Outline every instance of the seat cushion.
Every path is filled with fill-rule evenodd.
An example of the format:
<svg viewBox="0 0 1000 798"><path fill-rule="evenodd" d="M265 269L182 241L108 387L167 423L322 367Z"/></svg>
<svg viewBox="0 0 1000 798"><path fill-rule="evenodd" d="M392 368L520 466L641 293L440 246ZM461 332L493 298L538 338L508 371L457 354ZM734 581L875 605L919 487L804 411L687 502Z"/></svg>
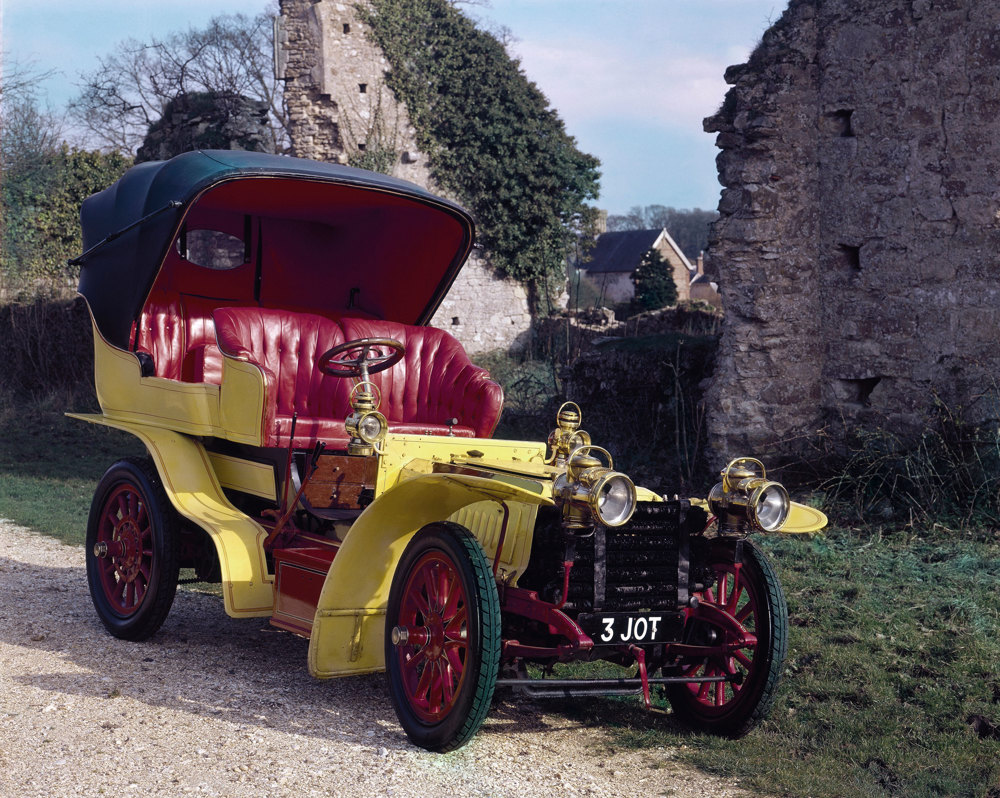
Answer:
<svg viewBox="0 0 1000 798"><path fill-rule="evenodd" d="M343 421L351 411L349 401L353 380L325 375L315 365L320 356L340 343L363 338L393 338L405 346L405 358L394 366L371 377L383 395L379 409L387 418L391 431L414 434L452 434L465 437L492 435L502 406L501 387L490 380L486 371L473 365L456 339L440 329L350 317L331 319L313 314L253 307L218 308L213 315L220 353L254 362L264 371L269 390L266 429L267 446L288 446L292 417L297 416L294 446L303 449L318 440L342 449L348 440Z"/></svg>

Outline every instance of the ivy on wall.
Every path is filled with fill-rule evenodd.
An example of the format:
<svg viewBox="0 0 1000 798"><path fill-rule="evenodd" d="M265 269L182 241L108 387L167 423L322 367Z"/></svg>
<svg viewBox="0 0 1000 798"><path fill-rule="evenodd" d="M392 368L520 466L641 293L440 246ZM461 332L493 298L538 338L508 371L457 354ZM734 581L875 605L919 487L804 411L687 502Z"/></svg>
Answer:
<svg viewBox="0 0 1000 798"><path fill-rule="evenodd" d="M596 211L585 203L598 197L599 160L580 151L543 94L523 73L496 38L482 31L445 0L372 0L358 8L359 16L369 24L390 65L386 82L407 108L417 132L417 144L429 157L432 174L440 186L474 211L479 229L479 240L490 253L496 270L525 284L537 299L549 277L562 277L567 254L573 251L579 231L591 229Z"/></svg>
<svg viewBox="0 0 1000 798"><path fill-rule="evenodd" d="M77 268L68 266L67 259L81 254L81 239L79 213L83 199L113 183L131 164L131 159L118 155L73 149L64 145L58 149L16 161L6 169L0 191L0 212L4 216L0 240L0 279L9 289L27 285L37 291L41 282L75 287Z"/></svg>

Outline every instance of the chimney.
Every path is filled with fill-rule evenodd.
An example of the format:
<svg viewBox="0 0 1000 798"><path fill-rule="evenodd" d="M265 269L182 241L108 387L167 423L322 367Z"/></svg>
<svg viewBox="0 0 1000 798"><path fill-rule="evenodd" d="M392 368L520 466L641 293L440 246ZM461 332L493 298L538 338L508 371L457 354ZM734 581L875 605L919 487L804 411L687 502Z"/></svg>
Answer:
<svg viewBox="0 0 1000 798"><path fill-rule="evenodd" d="M598 236L607 232L608 211L603 209L598 209L595 224L595 235Z"/></svg>

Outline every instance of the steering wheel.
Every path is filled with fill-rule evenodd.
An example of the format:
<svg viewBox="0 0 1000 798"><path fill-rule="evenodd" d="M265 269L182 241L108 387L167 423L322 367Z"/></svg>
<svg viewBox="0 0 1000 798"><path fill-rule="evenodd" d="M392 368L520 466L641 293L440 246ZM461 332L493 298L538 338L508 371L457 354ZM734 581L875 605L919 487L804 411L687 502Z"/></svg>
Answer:
<svg viewBox="0 0 1000 798"><path fill-rule="evenodd" d="M381 338L366 338L345 342L332 348L317 359L317 368L328 376L356 378L367 381L368 376L388 369L400 361L405 353L405 346L395 339Z"/></svg>

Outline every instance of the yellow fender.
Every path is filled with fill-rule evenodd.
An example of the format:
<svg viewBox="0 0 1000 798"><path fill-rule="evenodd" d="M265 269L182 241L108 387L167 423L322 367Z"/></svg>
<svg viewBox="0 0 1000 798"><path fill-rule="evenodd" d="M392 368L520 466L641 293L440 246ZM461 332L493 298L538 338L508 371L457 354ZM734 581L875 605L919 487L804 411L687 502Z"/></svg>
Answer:
<svg viewBox="0 0 1000 798"><path fill-rule="evenodd" d="M308 657L310 674L319 679L384 670L384 625L389 591L396 567L407 544L419 529L432 522L444 520L467 505L489 500L501 503L522 503L532 505L552 505L552 498L524 488L488 478L458 474L428 474L405 480L382 495L359 516L334 559L321 593L314 619ZM506 542L512 545L514 536L525 533L521 529L509 528Z"/></svg>
<svg viewBox="0 0 1000 798"><path fill-rule="evenodd" d="M273 608L273 579L268 575L262 547L266 532L261 526L233 506L224 495L206 450L196 439L173 431L126 421L115 420L99 414L66 414L70 417L130 432L143 442L152 458L166 493L178 513L207 532L215 545L221 568L225 611L232 617L270 616Z"/></svg>
<svg viewBox="0 0 1000 798"><path fill-rule="evenodd" d="M800 534L816 532L824 528L828 522L827 516L821 511L815 508L800 504L793 501L790 505L788 517L778 532L788 534Z"/></svg>
<svg viewBox="0 0 1000 798"><path fill-rule="evenodd" d="M815 508L791 501L788 516L784 524L776 532L786 534L803 534L815 532L824 528L828 522L827 516L821 511ZM711 511L707 501L699 498L690 498L691 505L702 507L711 515Z"/></svg>

